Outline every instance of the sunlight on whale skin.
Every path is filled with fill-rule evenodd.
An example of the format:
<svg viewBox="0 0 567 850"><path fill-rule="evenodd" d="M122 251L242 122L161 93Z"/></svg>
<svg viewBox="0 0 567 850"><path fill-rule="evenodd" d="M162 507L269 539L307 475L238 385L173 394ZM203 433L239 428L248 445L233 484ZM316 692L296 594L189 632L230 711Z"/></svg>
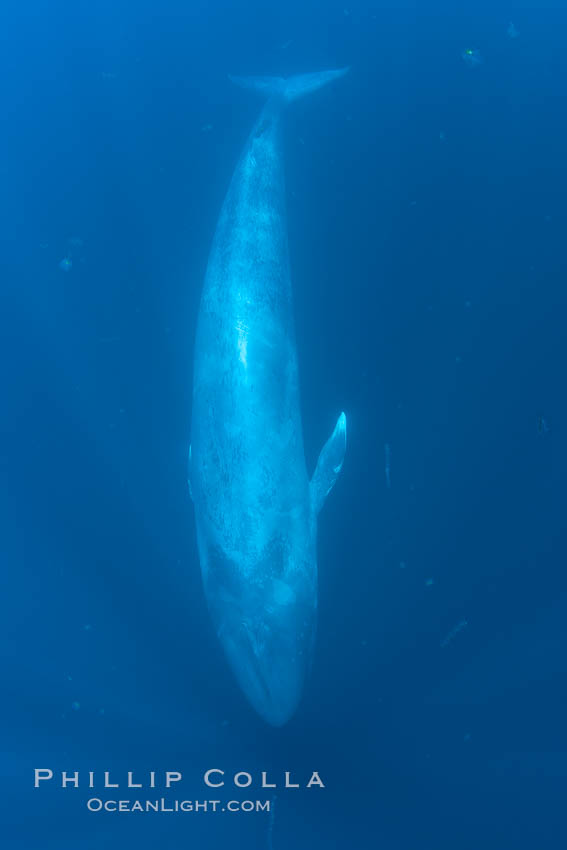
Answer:
<svg viewBox="0 0 567 850"><path fill-rule="evenodd" d="M286 104L345 74L348 68L289 78L232 78L237 84L268 94L269 100L253 128L234 173L219 219L209 258L200 307L195 346L192 425L189 458L189 485L195 508L198 547L205 594L215 628L237 681L253 707L269 724L283 726L295 712L311 662L316 626L317 595L316 518L340 471L346 446L346 418L343 412L321 453L312 480L308 480L304 456L287 237L280 117Z"/></svg>

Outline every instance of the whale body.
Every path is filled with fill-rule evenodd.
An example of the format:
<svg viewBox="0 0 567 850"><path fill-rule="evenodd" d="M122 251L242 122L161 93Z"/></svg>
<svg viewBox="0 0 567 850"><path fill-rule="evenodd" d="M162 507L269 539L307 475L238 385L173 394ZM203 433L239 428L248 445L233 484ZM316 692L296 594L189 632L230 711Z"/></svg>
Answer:
<svg viewBox="0 0 567 850"><path fill-rule="evenodd" d="M232 78L234 82L266 94L268 100L247 141L235 171L220 214L208 262L199 311L195 347L191 444L189 452L189 486L195 509L198 550L206 598L215 629L238 683L256 711L270 724L281 727L295 712L311 661L316 625L317 595L316 527L318 514L341 469L346 446L346 418L342 412L332 434L322 450L311 483L307 475L303 443L287 237L281 134L282 115L288 103L343 75L347 68L285 78Z"/></svg>

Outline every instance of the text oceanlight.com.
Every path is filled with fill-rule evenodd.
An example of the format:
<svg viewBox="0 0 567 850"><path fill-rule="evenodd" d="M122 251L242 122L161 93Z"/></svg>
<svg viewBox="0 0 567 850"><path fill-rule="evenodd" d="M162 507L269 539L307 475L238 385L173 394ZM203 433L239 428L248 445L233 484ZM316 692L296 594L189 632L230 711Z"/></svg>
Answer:
<svg viewBox="0 0 567 850"><path fill-rule="evenodd" d="M231 812L271 812L272 800L247 800L237 801L203 800L199 801L189 800L167 800L163 798L156 800L103 800L99 798L91 798L86 802L87 809L92 812L131 813L147 813L151 812L164 813Z"/></svg>

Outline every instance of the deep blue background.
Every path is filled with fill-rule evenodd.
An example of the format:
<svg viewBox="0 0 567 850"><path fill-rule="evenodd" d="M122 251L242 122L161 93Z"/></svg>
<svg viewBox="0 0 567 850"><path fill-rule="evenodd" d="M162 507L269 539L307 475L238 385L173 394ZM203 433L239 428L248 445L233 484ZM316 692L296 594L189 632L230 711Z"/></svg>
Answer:
<svg viewBox="0 0 567 850"><path fill-rule="evenodd" d="M202 771L209 767L323 773L327 789L279 794L273 834L273 850L342 847L420 850L558 848L567 840L567 689L565 309L567 14L563 3L420 2L154 2L30 2L5 4L0 37L2 99L0 240L2 342L1 497L2 621L2 847L8 850L267 847L268 816L90 815L83 809L87 791L33 791L32 769L182 769L187 777L182 796L203 800ZM345 468L320 520L320 627L314 669L299 712L285 729L270 730L252 713L231 677L210 625L201 589L191 505L186 486L193 343L199 295L215 222L233 167L261 102L227 83L227 73L288 73L351 64L350 76L290 109L286 138L289 227L308 468L344 407L350 427ZM480 49L485 63L471 69L460 56L467 46ZM391 488L386 487L384 444L391 450ZM58 267L76 237L69 273ZM520 37L506 36L511 19Z"/></svg>

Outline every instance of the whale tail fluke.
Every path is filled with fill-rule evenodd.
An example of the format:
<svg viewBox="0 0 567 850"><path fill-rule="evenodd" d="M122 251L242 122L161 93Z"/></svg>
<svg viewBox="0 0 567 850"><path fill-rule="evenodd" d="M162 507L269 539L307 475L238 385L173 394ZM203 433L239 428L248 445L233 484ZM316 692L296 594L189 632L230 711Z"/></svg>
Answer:
<svg viewBox="0 0 567 850"><path fill-rule="evenodd" d="M254 90L268 96L278 95L288 102L294 101L305 95L315 91L336 79L342 77L349 71L349 67L297 75L287 78L280 77L260 76L242 77L229 75L230 80L241 87Z"/></svg>
<svg viewBox="0 0 567 850"><path fill-rule="evenodd" d="M344 411L339 417L332 435L327 441L320 453L315 471L310 483L311 504L315 515L319 513L341 470L346 449L346 417Z"/></svg>

